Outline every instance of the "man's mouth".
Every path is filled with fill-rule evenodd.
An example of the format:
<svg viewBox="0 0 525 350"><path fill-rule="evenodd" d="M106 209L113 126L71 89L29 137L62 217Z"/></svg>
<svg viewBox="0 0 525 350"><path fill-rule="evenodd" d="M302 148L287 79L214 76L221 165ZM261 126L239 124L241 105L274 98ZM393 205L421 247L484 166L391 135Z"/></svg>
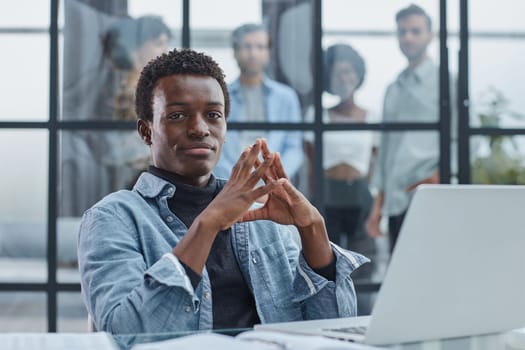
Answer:
<svg viewBox="0 0 525 350"><path fill-rule="evenodd" d="M214 152L216 148L209 144L201 143L203 144L196 144L188 146L184 148L184 152L189 155L199 156L208 155Z"/></svg>

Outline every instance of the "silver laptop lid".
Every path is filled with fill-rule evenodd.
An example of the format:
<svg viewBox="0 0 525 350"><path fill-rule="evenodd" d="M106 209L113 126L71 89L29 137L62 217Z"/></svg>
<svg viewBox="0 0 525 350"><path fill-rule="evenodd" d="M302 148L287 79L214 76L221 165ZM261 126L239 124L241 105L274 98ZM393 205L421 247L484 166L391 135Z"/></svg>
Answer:
<svg viewBox="0 0 525 350"><path fill-rule="evenodd" d="M525 186L429 185L424 185L417 188L406 216L386 275L373 310L365 341L370 344L386 344L473 335L497 332L525 326L525 281L520 272L524 265L525 247Z"/></svg>

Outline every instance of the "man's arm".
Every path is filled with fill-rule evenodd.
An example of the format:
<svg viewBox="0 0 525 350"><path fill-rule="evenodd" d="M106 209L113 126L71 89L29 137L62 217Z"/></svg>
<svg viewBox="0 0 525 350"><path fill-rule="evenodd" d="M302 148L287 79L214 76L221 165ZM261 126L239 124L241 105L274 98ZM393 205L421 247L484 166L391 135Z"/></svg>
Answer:
<svg viewBox="0 0 525 350"><path fill-rule="evenodd" d="M367 232L370 237L379 237L383 235L383 233L380 228L380 224L382 216L381 214L384 201L384 192L380 191L376 196L373 203L371 211L365 225Z"/></svg>
<svg viewBox="0 0 525 350"><path fill-rule="evenodd" d="M93 317L98 330L114 333L126 333L192 330L196 328L192 316L199 303L190 282L181 265L174 256L164 256L148 267L138 236L138 231L129 213L119 210L116 206L98 207L89 210L84 214L79 232L78 255L83 297L88 310ZM134 198L123 198L128 201ZM150 316L154 313L155 317Z"/></svg>

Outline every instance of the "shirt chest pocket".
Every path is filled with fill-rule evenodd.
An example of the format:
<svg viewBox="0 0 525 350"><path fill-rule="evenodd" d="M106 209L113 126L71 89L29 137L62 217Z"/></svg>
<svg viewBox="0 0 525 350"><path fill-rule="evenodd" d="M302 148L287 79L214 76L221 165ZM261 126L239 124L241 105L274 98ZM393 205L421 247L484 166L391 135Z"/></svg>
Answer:
<svg viewBox="0 0 525 350"><path fill-rule="evenodd" d="M267 293L271 296L274 304L279 307L290 307L292 303L293 293L293 283L294 279L293 272L286 253L285 247L278 241L264 247L251 251L251 257L253 265L257 274L257 280L262 280Z"/></svg>

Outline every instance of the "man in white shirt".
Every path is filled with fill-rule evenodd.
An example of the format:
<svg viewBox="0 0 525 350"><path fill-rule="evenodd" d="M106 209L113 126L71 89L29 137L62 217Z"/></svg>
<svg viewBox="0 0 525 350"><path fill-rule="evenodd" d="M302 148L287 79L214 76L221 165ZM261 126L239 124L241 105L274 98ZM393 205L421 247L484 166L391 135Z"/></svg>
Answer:
<svg viewBox="0 0 525 350"><path fill-rule="evenodd" d="M373 237L381 236L380 223L383 214L388 216L391 249L393 249L414 189L419 185L425 183L439 183L439 134L434 131L404 131L402 132L387 132L382 134L380 146L372 183L379 191L374 201L373 207L366 224L368 234ZM414 4L397 12L396 17L399 47L408 61L408 67L400 73L397 79L388 86L385 96L383 114L383 121L388 122L425 122L434 123L439 120L439 69L427 55L427 49L432 39L432 26L430 17L423 9Z"/></svg>

